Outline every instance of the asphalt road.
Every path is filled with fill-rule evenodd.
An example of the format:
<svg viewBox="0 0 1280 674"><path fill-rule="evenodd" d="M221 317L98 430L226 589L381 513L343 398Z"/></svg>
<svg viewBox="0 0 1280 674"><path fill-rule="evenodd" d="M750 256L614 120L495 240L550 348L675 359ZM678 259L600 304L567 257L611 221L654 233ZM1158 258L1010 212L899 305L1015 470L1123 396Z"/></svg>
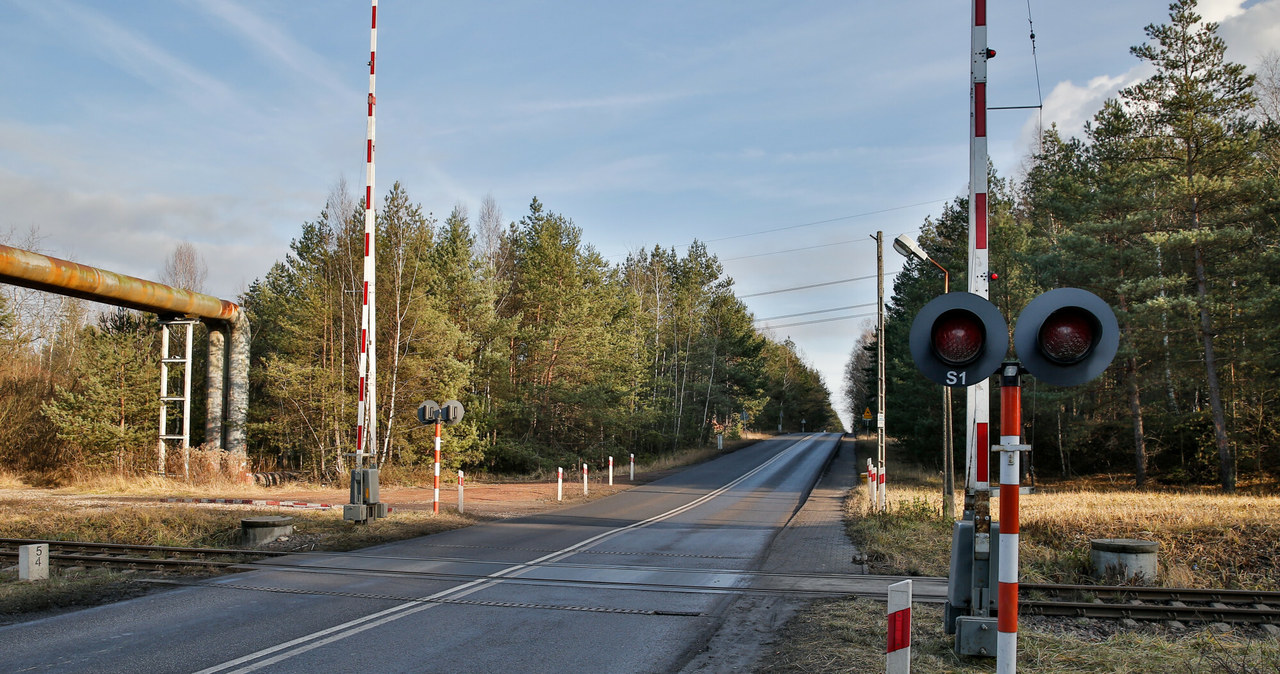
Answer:
<svg viewBox="0 0 1280 674"><path fill-rule="evenodd" d="M0 670L7 672L429 672L669 672L679 670L706 643L721 621L721 610L739 589L750 585L775 536L803 502L837 445L838 434L809 434L765 441L612 497L542 515L500 521L344 554L311 554L268 560L274 566L123 602L0 629Z"/></svg>

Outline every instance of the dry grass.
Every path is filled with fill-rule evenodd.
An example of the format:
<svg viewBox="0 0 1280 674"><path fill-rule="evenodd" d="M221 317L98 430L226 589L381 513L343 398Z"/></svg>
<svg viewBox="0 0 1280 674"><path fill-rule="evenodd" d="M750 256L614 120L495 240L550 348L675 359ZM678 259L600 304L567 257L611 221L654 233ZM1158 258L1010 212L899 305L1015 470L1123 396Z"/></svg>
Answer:
<svg viewBox="0 0 1280 674"><path fill-rule="evenodd" d="M1275 564L1280 558L1280 496L1228 495L1189 490L1162 489L1141 491L1131 489L1111 490L1095 482L1061 483L1019 497L1022 578L1027 582L1088 583L1090 539L1103 538L1135 538L1160 542L1159 585L1170 586L1237 588L1280 590L1280 573ZM855 490L847 505L849 536L867 553L873 572L899 575L947 575L951 526L941 518L941 477L912 470L894 470L890 467L889 514L870 514L864 489ZM993 515L998 514L999 498L991 499Z"/></svg>
<svg viewBox="0 0 1280 674"><path fill-rule="evenodd" d="M1280 670L1280 643L1274 641L1250 641L1230 634L1218 636L1208 631L1194 632L1180 638L1171 638L1155 629L1089 636L1073 631L1028 629L1024 626L1019 635L1018 670L1032 672L1094 672L1103 673L1178 672L1197 674L1272 672ZM844 599L816 603L788 624L776 640L772 652L756 667L758 672L820 673L825 672L884 672L886 635L885 603L861 599ZM913 604L912 616L912 671L922 674L949 672L994 672L995 659L960 657L952 652L953 637L943 634L940 605Z"/></svg>

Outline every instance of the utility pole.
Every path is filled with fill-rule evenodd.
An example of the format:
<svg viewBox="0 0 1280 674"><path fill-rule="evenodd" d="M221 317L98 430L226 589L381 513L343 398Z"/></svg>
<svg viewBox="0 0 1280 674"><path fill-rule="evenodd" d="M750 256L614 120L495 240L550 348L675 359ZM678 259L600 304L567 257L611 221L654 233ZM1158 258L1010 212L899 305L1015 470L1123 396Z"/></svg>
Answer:
<svg viewBox="0 0 1280 674"><path fill-rule="evenodd" d="M883 231L877 231L875 238L877 245L877 367L878 373L877 396L877 456L878 474L881 487L878 491L879 495L877 507L881 511L886 511L887 505L884 483L886 457L885 428L886 403L885 398L886 393L884 302Z"/></svg>

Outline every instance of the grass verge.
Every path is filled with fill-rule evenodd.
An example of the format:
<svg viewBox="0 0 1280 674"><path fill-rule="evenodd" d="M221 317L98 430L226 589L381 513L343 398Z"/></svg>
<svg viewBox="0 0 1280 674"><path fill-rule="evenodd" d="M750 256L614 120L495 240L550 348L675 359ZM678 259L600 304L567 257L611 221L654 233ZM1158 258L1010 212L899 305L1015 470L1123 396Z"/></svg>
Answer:
<svg viewBox="0 0 1280 674"><path fill-rule="evenodd" d="M1231 634L1215 634L1209 631L1194 632L1177 639L1155 632L1127 631L1095 636L1084 630L1055 630L1027 625L1019 633L1018 670L1030 672L1073 672L1124 673L1179 672L1191 674L1245 674L1280 671L1280 645L1275 641L1254 641ZM819 601L788 623L777 647L759 664L757 671L774 673L869 672L884 671L887 634L884 603L861 599ZM995 671L995 659L961 658L952 651L953 637L943 634L941 606L914 604L912 612L912 671L921 674Z"/></svg>

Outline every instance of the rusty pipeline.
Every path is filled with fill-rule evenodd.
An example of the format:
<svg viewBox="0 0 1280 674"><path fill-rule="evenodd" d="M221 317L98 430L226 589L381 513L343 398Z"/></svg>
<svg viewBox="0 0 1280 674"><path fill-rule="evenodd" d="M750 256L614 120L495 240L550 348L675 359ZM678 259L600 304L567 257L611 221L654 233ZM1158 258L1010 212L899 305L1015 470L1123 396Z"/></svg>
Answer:
<svg viewBox="0 0 1280 674"><path fill-rule="evenodd" d="M216 320L233 321L240 308L234 303L211 296L7 246L0 245L0 282L165 315L178 315Z"/></svg>

